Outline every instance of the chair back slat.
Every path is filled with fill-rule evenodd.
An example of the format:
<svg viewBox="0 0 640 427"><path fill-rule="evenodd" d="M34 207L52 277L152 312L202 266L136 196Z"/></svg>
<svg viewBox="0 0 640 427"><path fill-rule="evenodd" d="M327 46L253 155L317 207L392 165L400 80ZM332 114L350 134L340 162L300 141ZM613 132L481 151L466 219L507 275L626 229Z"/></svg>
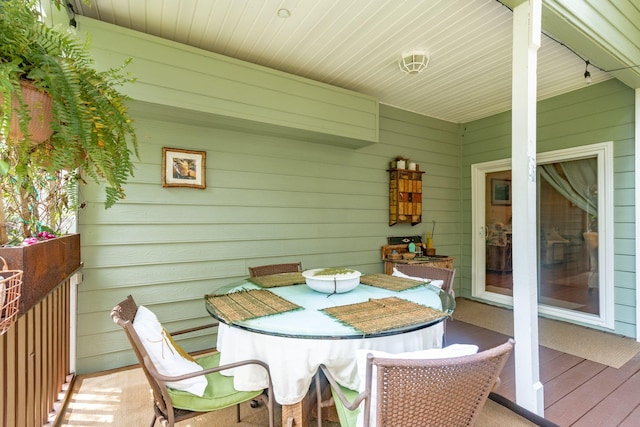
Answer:
<svg viewBox="0 0 640 427"><path fill-rule="evenodd" d="M302 265L300 261L296 263L290 263L274 264L251 267L247 268L249 269L250 277L259 277L274 274L283 273L298 272L302 271Z"/></svg>

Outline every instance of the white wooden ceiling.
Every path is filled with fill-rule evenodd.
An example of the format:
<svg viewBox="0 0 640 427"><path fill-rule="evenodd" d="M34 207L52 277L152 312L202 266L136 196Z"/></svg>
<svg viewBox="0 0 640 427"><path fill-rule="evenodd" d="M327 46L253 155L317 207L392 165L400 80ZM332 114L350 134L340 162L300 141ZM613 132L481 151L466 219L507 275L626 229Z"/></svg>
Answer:
<svg viewBox="0 0 640 427"><path fill-rule="evenodd" d="M382 103L451 122L465 123L511 109L512 11L496 0L173 0L91 0L91 7L78 0L72 0L78 14L286 72L374 96ZM544 99L584 87L585 58L545 35L538 56L538 99ZM430 54L428 69L417 75L409 75L399 71L398 62L402 53L421 48ZM610 75L592 66L588 69L595 83L609 79ZM290 10L290 17L282 18L277 15L280 9Z"/></svg>

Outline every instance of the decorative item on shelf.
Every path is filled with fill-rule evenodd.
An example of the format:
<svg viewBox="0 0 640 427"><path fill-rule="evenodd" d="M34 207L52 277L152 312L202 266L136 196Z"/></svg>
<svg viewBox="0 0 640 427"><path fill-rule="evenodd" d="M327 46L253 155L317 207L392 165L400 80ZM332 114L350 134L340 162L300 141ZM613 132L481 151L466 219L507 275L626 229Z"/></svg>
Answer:
<svg viewBox="0 0 640 427"><path fill-rule="evenodd" d="M407 252L402 254L403 259L408 260L414 259L416 256L416 246L414 242L412 242L407 245Z"/></svg>
<svg viewBox="0 0 640 427"><path fill-rule="evenodd" d="M23 270L10 270L4 258L0 257L3 264L3 268L0 272L0 335L4 334L15 322L17 318L21 293Z"/></svg>
<svg viewBox="0 0 640 427"><path fill-rule="evenodd" d="M435 232L435 228L436 220L432 221L432 231L430 232L426 232L425 238L426 244L426 255L428 256L432 256L436 254L436 250L433 246L433 236Z"/></svg>
<svg viewBox="0 0 640 427"><path fill-rule="evenodd" d="M416 258L421 258L423 255L423 246L425 245L417 245L415 250Z"/></svg>
<svg viewBox="0 0 640 427"><path fill-rule="evenodd" d="M344 293L355 289L359 284L361 273L355 270L344 268L317 268L319 269L306 270L302 274L305 278L306 283L308 287L318 292L330 294L337 293Z"/></svg>
<svg viewBox="0 0 640 427"><path fill-rule="evenodd" d="M422 238L421 236L417 235L413 236L391 236L387 237L387 244L390 245L396 245L407 244L407 245L412 242L416 244L420 244L423 243Z"/></svg>
<svg viewBox="0 0 640 427"><path fill-rule="evenodd" d="M417 164L409 159L401 156L397 156L394 160L390 162L390 169L397 169L410 170L415 171L420 169Z"/></svg>

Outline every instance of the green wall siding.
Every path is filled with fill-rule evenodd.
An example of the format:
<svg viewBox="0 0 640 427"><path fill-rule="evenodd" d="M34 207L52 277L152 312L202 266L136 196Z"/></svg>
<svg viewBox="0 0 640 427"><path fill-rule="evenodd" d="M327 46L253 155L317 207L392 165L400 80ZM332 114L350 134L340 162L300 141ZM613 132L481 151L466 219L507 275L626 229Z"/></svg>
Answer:
<svg viewBox="0 0 640 427"><path fill-rule="evenodd" d="M127 88L134 99L131 108L140 143L140 156L134 176L126 187L127 199L105 211L100 187L90 182L80 190L86 207L79 212L84 280L78 290L77 373L93 372L134 363L134 358L123 332L110 321L110 308L131 293L139 303L151 307L170 331L211 321L204 308L203 295L248 275L248 266L300 260L305 268L348 265L365 273L383 272L380 249L388 236L422 235L435 224L434 246L439 254L453 255L458 272L455 286L459 295L469 295L471 256L470 164L510 157L510 112L460 126L379 104L375 99L135 33L131 34L81 18L80 31L92 30L97 65L119 65L125 56L134 56L133 70L139 82ZM616 333L635 336L634 205L633 91L614 80L542 102L539 106L539 150L543 151L611 140L615 140L615 227ZM388 227L388 162L399 155L417 162L423 171L423 223L413 227L404 223ZM207 151L206 190L161 187L161 151L163 146ZM215 331L195 333L180 342L189 350L215 347ZM258 97L247 87L229 92L210 90L234 74L236 89L244 83L262 88Z"/></svg>
<svg viewBox="0 0 640 427"><path fill-rule="evenodd" d="M210 52L135 31L79 16L78 27L82 34L91 34L91 47L98 68L119 67L129 58L133 60L125 69L136 77L136 83L122 88L123 92L139 101L176 108L186 112L199 112L208 114L207 120L226 127L265 133L293 134L306 140L355 148L378 142L378 101L373 97Z"/></svg>
<svg viewBox="0 0 640 427"><path fill-rule="evenodd" d="M175 120L172 108L164 114L154 105L153 114L145 113L145 105L133 104L132 109L141 146L135 176L126 187L127 198L107 211L102 205L102 193L97 185L89 184L81 190L87 206L80 213L84 282L79 286L78 320L78 373L92 372L134 363L125 334L110 321L109 311L118 302L131 293L139 304L149 305L171 331L209 321L202 298L204 294L248 275L248 266L301 260L305 269L327 266L349 266L366 273L382 273L381 248L388 236L424 234L436 220L435 244L439 252L458 257L460 230L458 194L460 146L459 126L384 106L380 107L380 143L356 150L273 136L266 136ZM398 155L412 158L424 171L424 224L413 226L402 224L388 227L388 163ZM163 146L207 151L206 190L161 187L161 151ZM180 341L189 350L215 347L215 335L209 331Z"/></svg>
<svg viewBox="0 0 640 427"><path fill-rule="evenodd" d="M635 285L634 162L634 91L616 80L609 81L540 102L538 106L537 152L543 152L609 141L614 141L614 226L615 332L635 338ZM463 154L461 163L462 211L464 228L461 263L459 269L462 295L471 296L471 185L470 168L472 164L511 157L511 113L504 113L499 115L465 124L462 139Z"/></svg>
<svg viewBox="0 0 640 427"><path fill-rule="evenodd" d="M110 322L109 312L113 305L130 293L142 304L149 305L172 330L209 321L201 296L246 275L248 266L301 259L305 268L324 266L351 266L367 273L381 272L380 249L388 236L425 234L436 220L435 245L439 253L455 256L457 272L456 288L459 295L469 296L471 255L470 164L510 157L510 113L503 114L461 126L380 105L380 143L356 150L277 136L244 132L206 123L206 116L196 119L174 114L173 110L136 102L132 106L141 143L141 156L135 176L126 188L128 198L107 211L102 207L102 191L91 183L81 190L88 206L79 214L85 278L79 289L78 320L78 373L94 372L135 362L122 332ZM613 80L539 104L539 151L615 140L615 332L635 337L635 295L633 199L633 92ZM411 158L425 171L423 223L414 227L404 224L388 227L388 162L398 155ZM161 148L167 146L207 151L207 190L160 187ZM215 346L215 334L208 331L180 341L189 351Z"/></svg>

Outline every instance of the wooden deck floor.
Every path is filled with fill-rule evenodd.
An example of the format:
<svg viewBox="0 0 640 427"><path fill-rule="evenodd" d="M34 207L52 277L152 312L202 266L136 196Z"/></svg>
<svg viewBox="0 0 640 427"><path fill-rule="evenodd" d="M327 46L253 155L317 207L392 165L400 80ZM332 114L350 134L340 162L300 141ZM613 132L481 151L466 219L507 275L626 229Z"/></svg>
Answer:
<svg viewBox="0 0 640 427"><path fill-rule="evenodd" d="M561 426L578 426L582 427L605 426L640 426L640 355L636 356L618 370L614 368L544 347L540 347L540 378L544 388L545 418ZM447 321L447 345L455 343L470 343L477 344L481 350L503 343L509 337L492 331L459 321ZM514 358L512 354L500 377L502 382L495 392L515 402Z"/></svg>

